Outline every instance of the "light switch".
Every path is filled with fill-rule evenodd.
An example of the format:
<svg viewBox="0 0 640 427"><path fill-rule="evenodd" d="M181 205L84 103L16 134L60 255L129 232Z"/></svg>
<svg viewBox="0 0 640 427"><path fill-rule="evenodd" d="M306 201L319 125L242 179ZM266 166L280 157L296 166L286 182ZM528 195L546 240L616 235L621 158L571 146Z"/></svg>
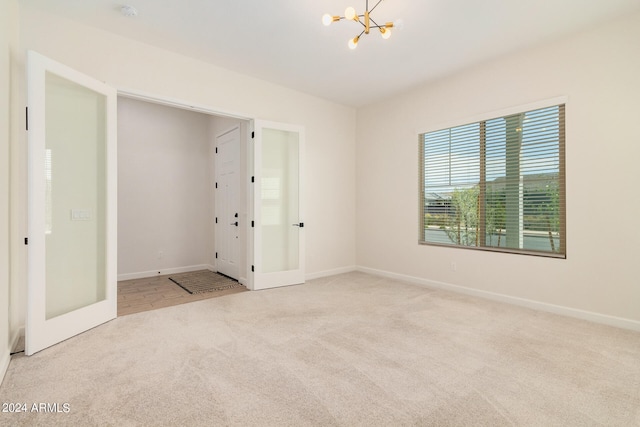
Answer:
<svg viewBox="0 0 640 427"><path fill-rule="evenodd" d="M91 213L89 209L71 209L71 220L74 221L87 221L91 219Z"/></svg>

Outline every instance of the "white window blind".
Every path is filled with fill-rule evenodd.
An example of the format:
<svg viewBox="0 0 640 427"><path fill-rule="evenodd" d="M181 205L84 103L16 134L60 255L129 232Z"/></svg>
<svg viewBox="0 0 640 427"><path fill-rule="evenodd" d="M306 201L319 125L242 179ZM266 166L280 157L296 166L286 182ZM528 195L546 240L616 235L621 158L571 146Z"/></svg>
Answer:
<svg viewBox="0 0 640 427"><path fill-rule="evenodd" d="M564 257L566 253L565 231L564 104L544 108L426 133L420 135L421 208L420 217L420 243L446 245Z"/></svg>

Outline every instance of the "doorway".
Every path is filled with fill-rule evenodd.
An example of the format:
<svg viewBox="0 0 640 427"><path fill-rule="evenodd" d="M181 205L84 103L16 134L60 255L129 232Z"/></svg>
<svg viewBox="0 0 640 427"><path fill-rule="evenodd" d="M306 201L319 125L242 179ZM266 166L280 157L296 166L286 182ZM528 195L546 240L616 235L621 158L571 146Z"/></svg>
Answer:
<svg viewBox="0 0 640 427"><path fill-rule="evenodd" d="M246 239L246 162L241 161L242 153L246 153L247 120L226 117L120 96L118 100L118 176L119 180L118 203L118 313L124 314L169 306L204 298L190 295L168 279L171 275L200 270L218 271L246 285L246 278ZM233 221L234 226L221 227Z"/></svg>

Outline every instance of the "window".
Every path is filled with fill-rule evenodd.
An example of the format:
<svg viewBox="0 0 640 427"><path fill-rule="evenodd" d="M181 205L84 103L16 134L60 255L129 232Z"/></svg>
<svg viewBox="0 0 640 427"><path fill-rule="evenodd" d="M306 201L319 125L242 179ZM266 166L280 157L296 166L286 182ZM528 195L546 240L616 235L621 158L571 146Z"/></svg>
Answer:
<svg viewBox="0 0 640 427"><path fill-rule="evenodd" d="M420 184L421 188L420 243L560 257L565 258L565 229L564 104L420 134Z"/></svg>

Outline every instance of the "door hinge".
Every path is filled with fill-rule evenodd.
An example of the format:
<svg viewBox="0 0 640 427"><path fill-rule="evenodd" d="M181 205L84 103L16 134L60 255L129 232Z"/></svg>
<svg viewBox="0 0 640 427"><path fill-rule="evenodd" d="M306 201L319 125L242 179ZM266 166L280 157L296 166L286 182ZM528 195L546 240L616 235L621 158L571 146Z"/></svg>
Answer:
<svg viewBox="0 0 640 427"><path fill-rule="evenodd" d="M218 184L216 181L215 186L216 190L218 188Z"/></svg>
<svg viewBox="0 0 640 427"><path fill-rule="evenodd" d="M24 244L27 245L28 245L28 237L25 237L24 240Z"/></svg>
<svg viewBox="0 0 640 427"><path fill-rule="evenodd" d="M28 108L27 106L25 109L26 127L27 132L29 129L28 125L29 121Z"/></svg>
<svg viewBox="0 0 640 427"><path fill-rule="evenodd" d="M251 271L254 272L255 270L254 269L254 265L251 266Z"/></svg>
<svg viewBox="0 0 640 427"><path fill-rule="evenodd" d="M215 152L217 155L218 151L218 147L215 148Z"/></svg>
<svg viewBox="0 0 640 427"><path fill-rule="evenodd" d="M251 224L252 229L254 226L254 222L252 219Z"/></svg>
<svg viewBox="0 0 640 427"><path fill-rule="evenodd" d="M251 136L252 139L256 138L255 137L255 133L256 132L252 131Z"/></svg>
<svg viewBox="0 0 640 427"><path fill-rule="evenodd" d="M218 221L218 219L216 216L215 218L215 222L217 225Z"/></svg>
<svg viewBox="0 0 640 427"><path fill-rule="evenodd" d="M254 183L255 182L255 178L253 175L251 178L251 182Z"/></svg>
<svg viewBox="0 0 640 427"><path fill-rule="evenodd" d="M215 256L216 260L218 258L218 254L216 251Z"/></svg>

